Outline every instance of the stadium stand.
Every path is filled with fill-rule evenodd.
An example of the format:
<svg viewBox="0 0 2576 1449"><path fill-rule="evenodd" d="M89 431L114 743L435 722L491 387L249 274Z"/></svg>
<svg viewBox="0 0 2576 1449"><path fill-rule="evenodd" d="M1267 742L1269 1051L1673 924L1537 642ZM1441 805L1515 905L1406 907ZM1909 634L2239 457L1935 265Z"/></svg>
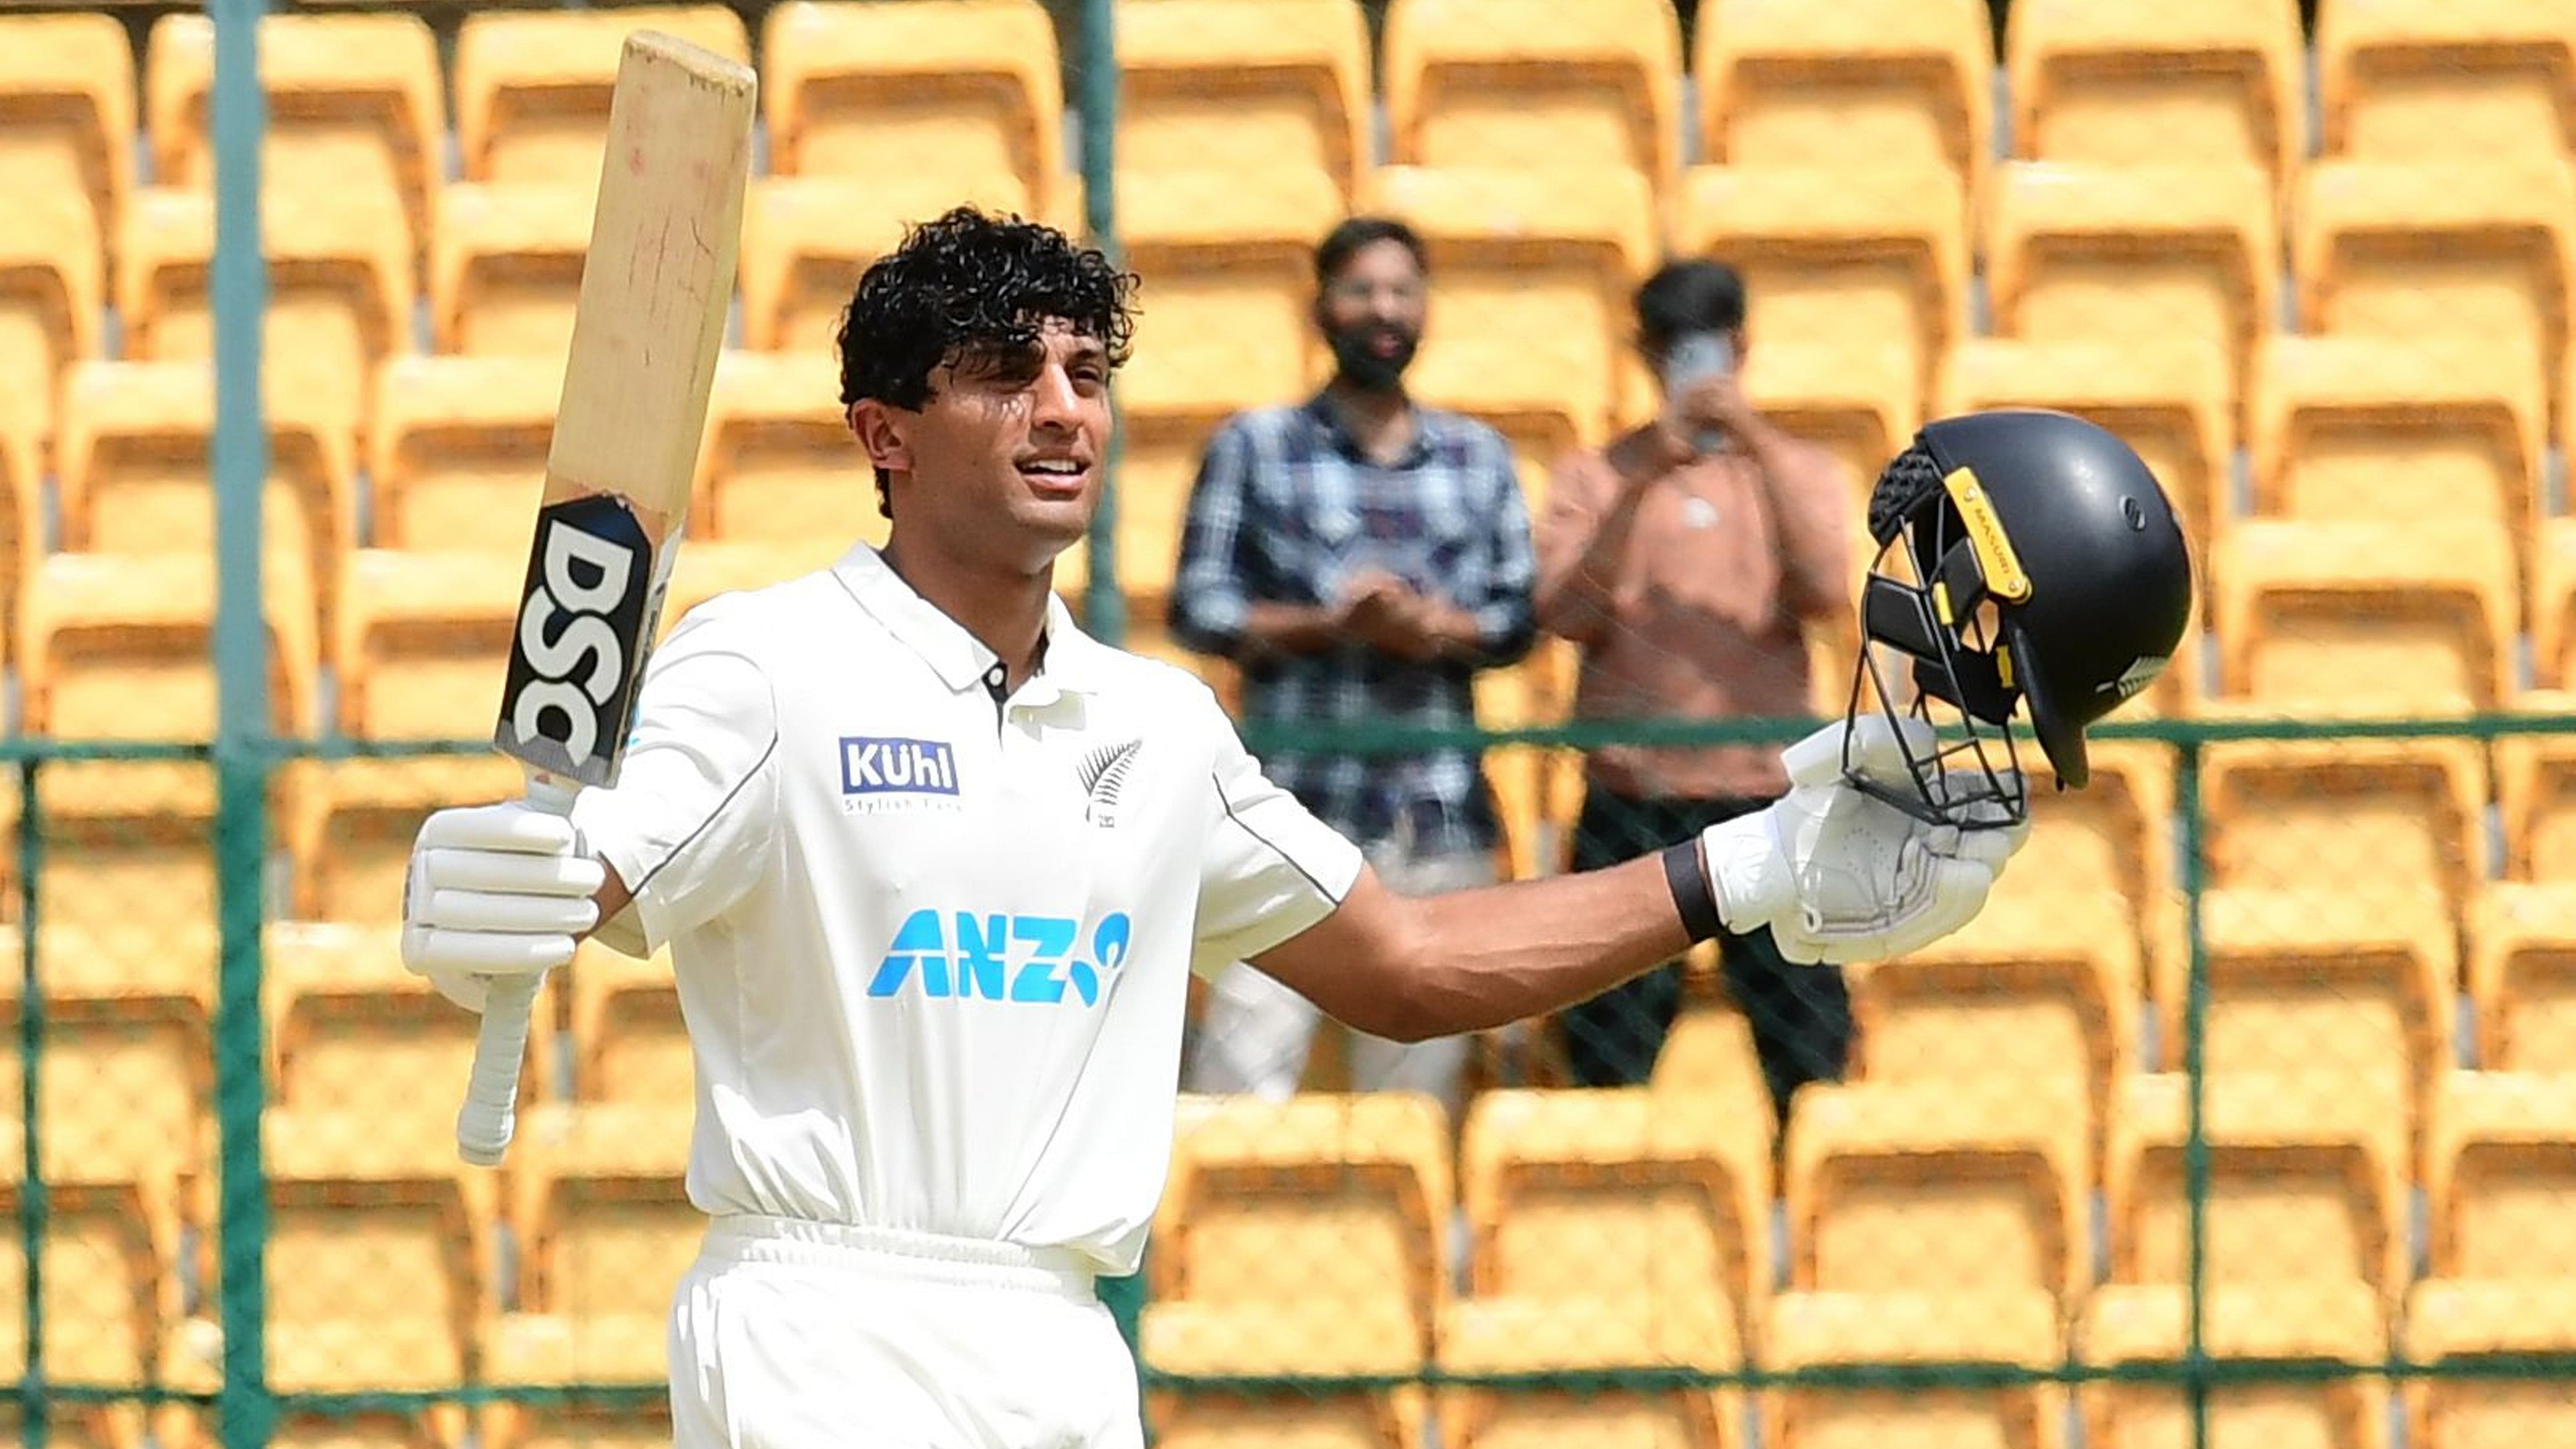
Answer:
<svg viewBox="0 0 2576 1449"><path fill-rule="evenodd" d="M730 542L792 542L823 537L884 542L886 521L878 512L866 459L851 439L839 399L839 368L831 353L771 354L732 350L719 355L689 525L693 534Z"/></svg>
<svg viewBox="0 0 2576 1449"><path fill-rule="evenodd" d="M2216 1285L2203 1297L2203 1347L2223 1368L2240 1363L2304 1365L2324 1371L2241 1378L2213 1386L2206 1395L2211 1442L2296 1443L2326 1449L2386 1449L2389 1396L2385 1382L2367 1369L2386 1360L2386 1320L2367 1284L2297 1286ZM2190 1316L2185 1289L2166 1285L2106 1287L2092 1299L2075 1335L2079 1360L2094 1368L2179 1363L2189 1342ZM2179 1383L2111 1378L2090 1382L2077 1392L2089 1445L2188 1445L2194 1436L2192 1396Z"/></svg>
<svg viewBox="0 0 2576 1449"><path fill-rule="evenodd" d="M967 191L1013 181L1037 215L1059 215L1065 189L1061 84L1055 34L1038 0L946 0L901 6L788 0L769 9L761 37L763 106L774 174L833 175L896 188L926 173Z"/></svg>
<svg viewBox="0 0 2576 1449"><path fill-rule="evenodd" d="M416 275L405 221L374 193L309 191L272 196L264 205L262 218L269 287L263 340L265 385L329 432L362 444L367 430L368 380L386 356L411 351ZM216 233L211 195L153 186L137 190L128 211L115 288L127 359L200 360L213 354L213 321L208 282Z"/></svg>
<svg viewBox="0 0 2576 1449"><path fill-rule="evenodd" d="M1741 167L1834 170L1849 166L1947 169L1965 205L1981 192L1993 149L1993 58L1990 18L1978 0L1861 0L1823 7L1773 0L1711 0L1701 6L1693 50L1701 156L1709 162Z"/></svg>
<svg viewBox="0 0 2576 1449"><path fill-rule="evenodd" d="M122 26L108 13L16 14L0 18L0 185L21 207L40 197L85 200L93 246L111 247L133 180L137 101L133 51ZM94 274L110 261L107 250L89 268ZM13 211L13 227L26 213Z"/></svg>
<svg viewBox="0 0 2576 1449"><path fill-rule="evenodd" d="M2576 1429L2576 1409L2559 1382L2543 1377L2514 1377L2509 1367L2538 1355L2563 1355L2576 1348L2576 1293L2562 1282L2469 1283L2434 1279L2419 1283L2410 1299L2400 1347L2409 1362L2431 1366L2435 1374L2406 1385L2409 1444L2429 1449L2472 1449L2554 1441Z"/></svg>
<svg viewBox="0 0 2576 1449"><path fill-rule="evenodd" d="M1695 166L1687 173L1673 225L1672 243L1680 251L1726 257L1743 274L1748 296L1747 332L1764 346L1790 342L1866 357L1892 346L1906 350L1914 398L1928 407L1940 356L1968 331L1969 245L1949 178L1932 169L1858 168L1826 178L1801 170Z"/></svg>
<svg viewBox="0 0 2576 1449"><path fill-rule="evenodd" d="M2530 526L2523 573L2529 600L2529 631L2535 684L2556 694L2576 684L2576 522L2562 517L2543 517Z"/></svg>
<svg viewBox="0 0 2576 1449"><path fill-rule="evenodd" d="M2510 348L2487 341L2274 336L2266 340L2253 380L2251 450L2254 512L2301 519L2347 518L2405 522L2463 517L2493 521L2518 534L2541 518L2541 485L2548 441L2547 391L2535 359L2517 359Z"/></svg>
<svg viewBox="0 0 2576 1449"><path fill-rule="evenodd" d="M408 13L272 14L260 28L260 74L268 94L268 140L263 155L263 184L277 192L373 193L398 199L417 252L429 229L431 194L443 173L447 119L435 38L425 20ZM214 28L206 13L163 14L151 27L143 73L143 114L157 183L208 190L213 183L208 117L214 65Z"/></svg>
<svg viewBox="0 0 2576 1449"><path fill-rule="evenodd" d="M1946 1365L1988 1369L2045 1370L2062 1362L2064 1338L2057 1306L2045 1292L2029 1289L1933 1295L1824 1292L1788 1292L1775 1300L1764 1340L1767 1365L1786 1370L1824 1369L1864 1365ZM1918 1387L1815 1387L1778 1390L1773 1424L1764 1441L1790 1449L1943 1449L1964 1444L2002 1449L2060 1449L2063 1439L2064 1391L2053 1383L2025 1380Z"/></svg>
<svg viewBox="0 0 2576 1449"><path fill-rule="evenodd" d="M1866 540L1866 499L1885 463L1906 446L1925 417L1911 348L1898 344L1844 346L1765 334L1744 358L1743 388L1766 418L1785 431L1830 449L1842 464L1851 490L1855 568L1876 551Z"/></svg>
<svg viewBox="0 0 2576 1449"><path fill-rule="evenodd" d="M1542 1299L1459 1299L1446 1306L1441 1319L1438 1360L1447 1373L1496 1375L1631 1369L1641 1365L1683 1367L1713 1374L1741 1368L1744 1359L1727 1316L1703 1296L1675 1304L1672 1316L1632 1320L1584 1321L1581 1333L1569 1333L1561 1304ZM1743 1443L1741 1392L1731 1388L1652 1391L1539 1391L1460 1388L1443 1391L1440 1404L1441 1443L1467 1449L1539 1449L1578 1441L1736 1449Z"/></svg>
<svg viewBox="0 0 2576 1449"><path fill-rule="evenodd" d="M1500 1324L1520 1314L1523 1350L1540 1359L1582 1356L1594 1338L1629 1339L1638 1349L1667 1348L1684 1360L1734 1356L1759 1328L1774 1276L1770 1236L1771 1152L1760 1122L1759 1099L1735 1100L1634 1087L1590 1090L1487 1089L1470 1106L1458 1151L1461 1199L1468 1236L1467 1293L1449 1327L1490 1355Z"/></svg>
<svg viewBox="0 0 2576 1449"><path fill-rule="evenodd" d="M2234 886L2315 891L2371 910L2390 879L2421 884L2452 916L2462 911L2489 870L2484 817L2491 775L2485 752L2472 740L2438 739L2230 741L2209 746L2204 781L2207 859L2214 882ZM2370 861L2369 882L2357 879L2353 864Z"/></svg>
<svg viewBox="0 0 2576 1449"><path fill-rule="evenodd" d="M2470 922L2466 985L2476 1010L2476 1061L2487 1070L2508 1072L2576 1072L2576 895L2563 884L2492 882L2476 901Z"/></svg>
<svg viewBox="0 0 2576 1449"><path fill-rule="evenodd" d="M43 1358L48 1374L70 1382L129 1383L156 1377L165 1336L181 1315L180 1228L172 1185L165 1174L137 1174L124 1167L87 1160L77 1145L57 1146L48 1140L41 1170L50 1229L39 1264L43 1280ZM15 1216L25 1209L23 1124L14 1116L0 1125L0 1210ZM0 1289L13 1305L25 1305L29 1279L21 1240L14 1235L0 1247ZM25 1315L13 1313L0 1329L0 1367L23 1373L27 1348ZM72 1441L133 1443L131 1437L75 1413ZM14 981L0 1008L14 1027L18 1004Z"/></svg>
<svg viewBox="0 0 2576 1449"><path fill-rule="evenodd" d="M58 193L31 193L13 205L11 225L0 233L0 393L8 397L11 429L40 451L55 432L61 379L71 365L101 355L101 309L107 285L99 262L100 237L95 219L81 202Z"/></svg>
<svg viewBox="0 0 2576 1449"><path fill-rule="evenodd" d="M524 1155L513 1175L508 1213L520 1250L517 1281L500 1296L515 1318L541 1314L573 1325L588 1381L629 1382L659 1376L671 1293L698 1249L704 1218L687 1201L683 1187L688 1142L687 1119L661 1103L541 1104L529 1110L519 1138Z"/></svg>
<svg viewBox="0 0 2576 1449"><path fill-rule="evenodd" d="M1138 175L1212 171L1236 175L1314 171L1329 177L1345 203L1356 197L1361 179L1373 163L1371 54L1365 18L1355 0L1161 0L1115 8L1120 76L1117 146L1120 167Z"/></svg>
<svg viewBox="0 0 2576 1449"><path fill-rule="evenodd" d="M371 530L367 542L376 547L495 552L523 562L563 373L561 358L396 357L378 372L375 383L377 424L370 452Z"/></svg>
<svg viewBox="0 0 2576 1449"><path fill-rule="evenodd" d="M2504 839L2506 873L2511 879L2560 883L2576 880L2576 749L2562 736L2532 735L2501 738L2495 743L2496 787ZM2564 709L2564 695L2527 696L2529 706L2555 712Z"/></svg>
<svg viewBox="0 0 2576 1449"><path fill-rule="evenodd" d="M2306 153L2305 47L2296 0L2189 0L2143 7L2120 0L2050 0L2011 6L2006 15L2004 60L2011 101L2014 153L2021 158L2128 166L2253 164L2266 170L2277 190L2287 185Z"/></svg>
<svg viewBox="0 0 2576 1449"><path fill-rule="evenodd" d="M594 196L576 188L533 185L488 186L455 182L439 191L429 267L431 317L437 351L472 355L562 358L568 346L594 210Z"/></svg>
<svg viewBox="0 0 2576 1449"><path fill-rule="evenodd" d="M2399 523L2380 521L2239 520L2210 549L2222 695L2277 710L2347 715L2377 711L2440 713L2499 706L2512 696L2514 645L2519 630L2517 563L2504 525L2469 516Z"/></svg>
<svg viewBox="0 0 2576 1449"><path fill-rule="evenodd" d="M1998 168L1986 234L1987 280L1996 334L2032 341L2102 343L2141 353L2169 346L2217 348L2228 360L2228 389L2240 397L2257 339L2277 327L2279 238L2267 174L2253 163L2124 167L2018 160Z"/></svg>
<svg viewBox="0 0 2576 1449"><path fill-rule="evenodd" d="M715 5L643 5L604 10L478 11L467 14L457 29L451 71L456 99L454 132L464 180L479 183L563 187L589 198L596 189L610 98L624 36L633 29L653 29L746 64L751 60L748 35L740 15Z"/></svg>
<svg viewBox="0 0 2576 1449"><path fill-rule="evenodd" d="M1381 43L1380 70L1392 161L1405 166L1472 170L1537 168L1635 175L1657 199L1669 196L1679 172L1681 37L1670 0L1602 0L1572 9L1541 0L1389 0Z"/></svg>
<svg viewBox="0 0 2576 1449"><path fill-rule="evenodd" d="M2317 7L2315 37L2321 150L2328 155L2407 160L2472 154L2485 161L2523 152L2554 157L2567 154L2576 130L2576 23L2561 6L2504 0L2404 0L2403 4L2323 0Z"/></svg>
<svg viewBox="0 0 2576 1449"><path fill-rule="evenodd" d="M2571 251L2576 243L2576 179L2564 158L2497 158L2479 166L2322 159L2304 173L2292 246L2302 324L2310 332L2402 338L2466 335L2509 356L2564 357L2567 349Z"/></svg>

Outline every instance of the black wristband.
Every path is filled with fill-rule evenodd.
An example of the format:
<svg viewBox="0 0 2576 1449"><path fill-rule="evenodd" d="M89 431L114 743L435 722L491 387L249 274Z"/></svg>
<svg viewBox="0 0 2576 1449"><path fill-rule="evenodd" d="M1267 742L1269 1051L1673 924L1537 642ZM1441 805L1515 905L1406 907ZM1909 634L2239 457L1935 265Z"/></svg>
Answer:
<svg viewBox="0 0 2576 1449"><path fill-rule="evenodd" d="M1708 940L1720 935L1724 929L1718 905L1705 868L1704 844L1699 836L1667 848L1662 854L1666 877L1682 923L1692 943Z"/></svg>

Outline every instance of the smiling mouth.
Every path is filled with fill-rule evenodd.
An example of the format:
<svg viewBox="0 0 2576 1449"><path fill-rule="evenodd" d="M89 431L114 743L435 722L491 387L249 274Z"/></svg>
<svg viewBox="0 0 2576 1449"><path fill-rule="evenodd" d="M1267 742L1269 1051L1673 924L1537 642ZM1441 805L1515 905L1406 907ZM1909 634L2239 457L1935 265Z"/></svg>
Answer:
<svg viewBox="0 0 2576 1449"><path fill-rule="evenodd" d="M1017 471L1034 485L1050 491L1078 491L1087 478L1091 469L1087 463L1058 459L1024 461L1017 465Z"/></svg>

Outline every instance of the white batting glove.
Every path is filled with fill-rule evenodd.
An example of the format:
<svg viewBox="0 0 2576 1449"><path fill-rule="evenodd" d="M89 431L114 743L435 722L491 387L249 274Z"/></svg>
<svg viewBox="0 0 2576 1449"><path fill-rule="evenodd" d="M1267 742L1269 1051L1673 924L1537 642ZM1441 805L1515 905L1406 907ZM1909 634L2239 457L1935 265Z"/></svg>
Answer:
<svg viewBox="0 0 2576 1449"><path fill-rule="evenodd" d="M541 974L570 962L579 937L597 923L593 895L604 882L604 867L585 853L571 821L518 800L499 804L438 810L426 818L415 841L406 882L401 949L405 965L463 1008L482 1012L491 977Z"/></svg>
<svg viewBox="0 0 2576 1449"><path fill-rule="evenodd" d="M2002 806L1991 805L1992 828L1930 825L1847 784L1842 773L1846 726L1838 721L1792 746L1784 754L1792 789L1765 810L1711 827L1702 837L1710 881L1724 926L1739 935L1768 925L1785 959L1802 964L1841 964L1891 958L1924 948L1967 925L1980 912L2001 870L2027 838L2027 823L2004 827ZM1850 726L1854 768L1891 787L1914 789L1896 733L1902 728L1918 756L1929 754L1935 737L1923 722L1866 715Z"/></svg>

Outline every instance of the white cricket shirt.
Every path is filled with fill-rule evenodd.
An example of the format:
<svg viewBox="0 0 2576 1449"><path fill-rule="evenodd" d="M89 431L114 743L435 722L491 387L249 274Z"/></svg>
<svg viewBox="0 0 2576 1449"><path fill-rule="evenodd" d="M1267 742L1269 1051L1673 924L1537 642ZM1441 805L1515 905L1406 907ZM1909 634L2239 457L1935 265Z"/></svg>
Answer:
<svg viewBox="0 0 2576 1449"><path fill-rule="evenodd" d="M1092 641L1051 601L1043 669L1004 700L998 658L860 545L831 569L694 608L652 659L619 786L580 794L574 817L591 847L634 887L634 904L598 931L604 943L640 956L667 943L697 1067L697 1113L686 1188L702 1211L766 1214L1079 1249L1111 1274L1134 1271L1168 1168L1188 975L1264 951L1329 915L1358 876L1359 852L1262 775L1209 689L1188 673Z"/></svg>

